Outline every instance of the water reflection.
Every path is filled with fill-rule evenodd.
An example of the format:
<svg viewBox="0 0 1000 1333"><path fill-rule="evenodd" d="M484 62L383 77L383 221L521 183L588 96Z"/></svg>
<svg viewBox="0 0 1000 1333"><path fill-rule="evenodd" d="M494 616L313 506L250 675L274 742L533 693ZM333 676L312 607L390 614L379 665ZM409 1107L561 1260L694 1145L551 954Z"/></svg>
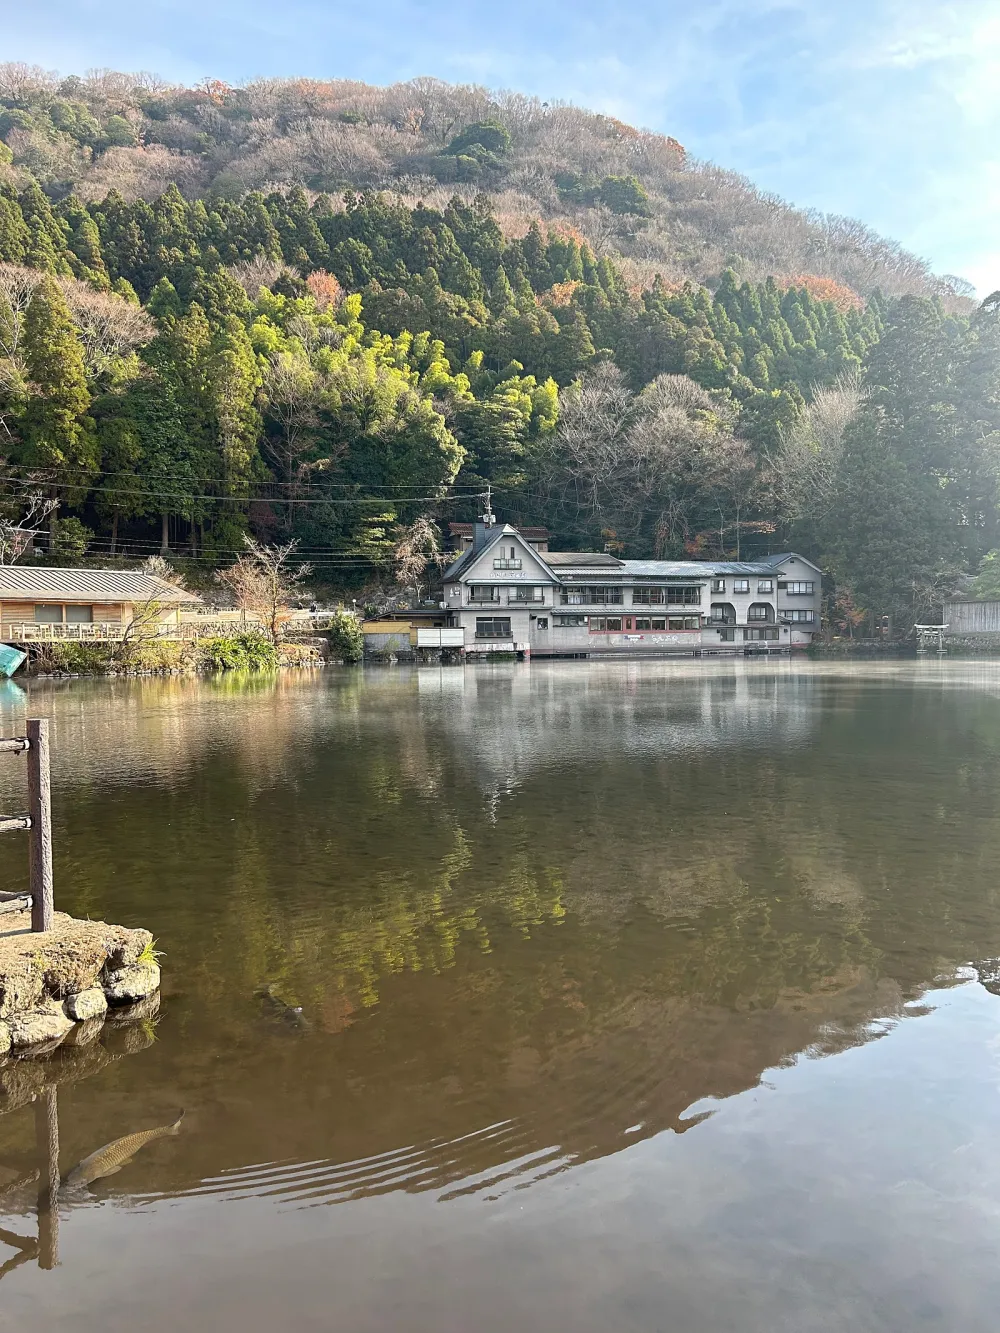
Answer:
<svg viewBox="0 0 1000 1333"><path fill-rule="evenodd" d="M166 953L164 1019L141 1061L118 1062L74 1088L62 1163L184 1105L192 1132L142 1154L102 1187L106 1197L150 1208L167 1197L186 1209L261 1199L295 1208L406 1193L500 1201L528 1183L534 1199L578 1168L657 1140L711 1134L710 1115L806 1057L850 1053L921 1018L914 1002L949 978L973 987L960 965L1000 957L995 867L1000 850L1000 672L989 664L833 669L786 663L694 665L640 663L285 675L246 689L178 679L34 686L29 707L54 719L58 896L68 909L150 927ZM26 704L0 698L0 731L16 730ZM2 846L0 874L20 874L19 851ZM0 1131L16 1141L27 1106L0 1121Z"/></svg>

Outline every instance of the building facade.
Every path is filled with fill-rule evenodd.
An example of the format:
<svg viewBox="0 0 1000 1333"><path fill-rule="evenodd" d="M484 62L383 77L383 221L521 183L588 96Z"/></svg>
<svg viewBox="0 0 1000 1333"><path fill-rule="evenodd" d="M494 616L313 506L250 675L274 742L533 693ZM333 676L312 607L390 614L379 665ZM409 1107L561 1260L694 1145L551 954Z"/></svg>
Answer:
<svg viewBox="0 0 1000 1333"><path fill-rule="evenodd" d="M466 654L483 656L497 652L556 657L710 652L719 653L778 652L807 646L820 627L821 573L815 565L796 553L784 553L749 562L687 562L623 560L606 553L544 551L512 526L477 522L472 540L444 573L444 607L448 626L463 629Z"/></svg>

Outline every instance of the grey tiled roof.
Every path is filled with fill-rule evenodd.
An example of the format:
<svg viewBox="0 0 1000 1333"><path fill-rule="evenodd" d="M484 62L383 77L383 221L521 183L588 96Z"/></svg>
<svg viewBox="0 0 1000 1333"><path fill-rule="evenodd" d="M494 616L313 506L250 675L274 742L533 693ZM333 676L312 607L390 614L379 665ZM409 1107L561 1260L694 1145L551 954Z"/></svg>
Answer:
<svg viewBox="0 0 1000 1333"><path fill-rule="evenodd" d="M149 601L196 603L200 601L198 597L161 579L138 571L26 566L0 566L0 601L29 599L134 603Z"/></svg>
<svg viewBox="0 0 1000 1333"><path fill-rule="evenodd" d="M649 561L627 560L622 562L627 573L635 576L704 578L726 575L750 575L759 574L774 575L774 565L766 561L745 562L721 561Z"/></svg>
<svg viewBox="0 0 1000 1333"><path fill-rule="evenodd" d="M619 570L623 567L623 562L610 554L591 552L542 552L539 557L552 567L575 568L601 568Z"/></svg>

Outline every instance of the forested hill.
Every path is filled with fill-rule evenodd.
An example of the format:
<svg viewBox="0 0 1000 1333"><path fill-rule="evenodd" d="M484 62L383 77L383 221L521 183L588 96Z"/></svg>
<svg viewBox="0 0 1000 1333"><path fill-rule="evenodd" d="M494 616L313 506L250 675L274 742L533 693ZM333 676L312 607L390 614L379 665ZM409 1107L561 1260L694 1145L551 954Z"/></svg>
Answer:
<svg viewBox="0 0 1000 1333"><path fill-rule="evenodd" d="M236 88L209 79L196 88L172 87L150 76L101 71L68 79L20 64L0 65L0 133L17 165L29 171L53 199L73 193L87 203L114 191L128 201L155 199L173 182L187 199L234 200L253 189L268 193L295 185L339 197L346 190L388 189L441 209L456 192L466 202L486 190L505 234L521 234L530 220L561 221L585 236L596 253L618 252L630 283L648 287L657 271L670 282L688 280L713 286L727 267L749 280L810 274L832 279L862 294L971 294L967 283L933 277L925 263L854 219L808 213L790 206L734 173L690 159L677 141L571 106L425 78L381 88L351 80L263 79Z"/></svg>
<svg viewBox="0 0 1000 1333"><path fill-rule="evenodd" d="M322 577L356 587L413 575L434 542L432 521L471 517L487 481L503 518L550 525L559 545L606 546L633 555L742 553L794 543L826 563L838 586L839 617L920 607L997 545L998 316L991 302L978 311L887 242L801 217L685 160L679 146L585 113L426 82L377 91L358 84L293 82L183 90L111 74L61 81L10 65L0 70L0 502L10 522L40 494L56 499L50 558L136 556L164 547L208 567L233 559L247 530L270 541L296 537ZM786 228L799 241L780 264L759 240ZM703 213L685 211L683 181L701 182Z"/></svg>

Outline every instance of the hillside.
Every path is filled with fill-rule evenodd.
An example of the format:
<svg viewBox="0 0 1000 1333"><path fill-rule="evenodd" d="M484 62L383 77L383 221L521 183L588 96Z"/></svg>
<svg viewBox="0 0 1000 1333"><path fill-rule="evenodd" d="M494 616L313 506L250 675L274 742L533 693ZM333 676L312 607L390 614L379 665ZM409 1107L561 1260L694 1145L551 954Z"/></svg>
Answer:
<svg viewBox="0 0 1000 1333"><path fill-rule="evenodd" d="M488 483L504 519L549 525L557 544L645 555L743 554L793 544L824 562L839 583L840 620L886 605L906 617L1000 545L1000 312L992 299L978 309L899 250L858 226L806 219L727 175L688 163L679 145L587 113L426 82L393 89L300 82L178 90L115 74L60 81L7 65L0 76L0 401L0 560L20 549L10 525L49 523L46 559L137 558L162 549L208 571L233 560L248 532L267 541L296 540L321 581L343 590L418 582L446 521L473 517Z"/></svg>
<svg viewBox="0 0 1000 1333"><path fill-rule="evenodd" d="M532 219L569 224L586 238L597 255L620 253L628 282L644 288L658 271L668 281L688 279L713 286L728 267L747 280L812 274L844 284L860 294L969 294L960 282L936 278L921 260L852 219L811 214L791 207L735 173L690 159L678 142L572 106L425 78L381 88L349 80L260 80L235 88L210 80L195 88L171 87L150 76L104 71L68 79L21 65L0 65L0 133L18 166L29 170L53 199L73 192L84 201L98 200L113 189L128 201L155 198L174 182L186 198L233 199L250 190L269 191L295 185L338 196L345 190L391 189L411 202L442 208L454 194L469 203L478 191L486 191L505 235L521 236Z"/></svg>

